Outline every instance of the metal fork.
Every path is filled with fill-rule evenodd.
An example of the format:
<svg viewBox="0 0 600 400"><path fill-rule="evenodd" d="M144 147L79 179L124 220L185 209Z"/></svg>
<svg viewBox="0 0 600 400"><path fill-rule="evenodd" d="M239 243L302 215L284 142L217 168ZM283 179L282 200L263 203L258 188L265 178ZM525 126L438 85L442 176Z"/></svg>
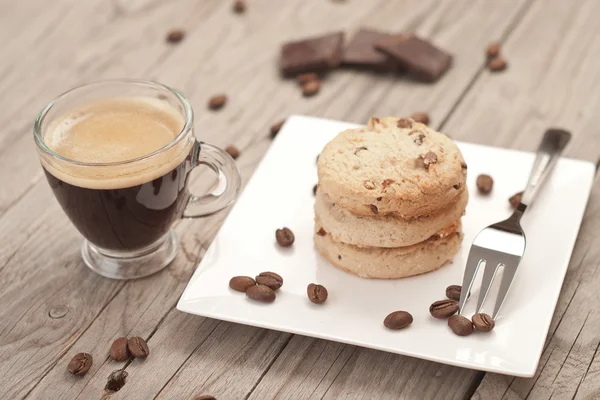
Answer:
<svg viewBox="0 0 600 400"><path fill-rule="evenodd" d="M463 310L474 281L480 268L484 268L484 273L476 310L476 313L480 313L498 271L502 268L503 274L492 317L495 319L506 297L526 247L526 236L520 224L520 220L527 208L531 206L540 189L553 169L561 153L571 138L571 133L561 129L549 129L545 133L542 141L539 146L526 188L519 204L512 215L507 219L484 228L475 238L470 250L463 278L461 294L459 302L459 315Z"/></svg>

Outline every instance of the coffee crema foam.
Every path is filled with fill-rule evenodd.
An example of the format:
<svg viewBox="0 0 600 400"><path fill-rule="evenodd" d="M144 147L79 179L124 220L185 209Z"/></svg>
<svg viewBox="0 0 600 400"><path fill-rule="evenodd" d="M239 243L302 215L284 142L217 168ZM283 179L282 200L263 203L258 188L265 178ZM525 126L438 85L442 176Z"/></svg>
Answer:
<svg viewBox="0 0 600 400"><path fill-rule="evenodd" d="M76 186L97 189L115 189L140 185L164 175L178 166L189 153L194 142L192 134L167 150L141 161L127 163L127 161L148 155L171 143L184 127L184 120L178 111L164 101L149 97L119 97L89 103L74 109L50 122L43 133L43 141L54 152L71 160L88 163L125 163L120 165L110 166L81 166L54 159L42 154L42 164L47 171L59 179Z"/></svg>

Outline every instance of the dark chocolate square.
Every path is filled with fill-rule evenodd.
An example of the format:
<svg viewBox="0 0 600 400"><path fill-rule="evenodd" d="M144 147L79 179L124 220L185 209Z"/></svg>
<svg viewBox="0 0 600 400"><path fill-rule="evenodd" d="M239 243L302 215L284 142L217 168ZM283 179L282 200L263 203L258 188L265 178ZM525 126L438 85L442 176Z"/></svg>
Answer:
<svg viewBox="0 0 600 400"><path fill-rule="evenodd" d="M285 43L281 49L281 55L279 65L282 74L287 77L292 77L302 73L311 72L325 72L331 69L338 67L341 61L344 35L341 31L322 36L309 38L299 41Z"/></svg>
<svg viewBox="0 0 600 400"><path fill-rule="evenodd" d="M407 68L410 73L418 79L429 82L433 82L440 78L450 66L452 61L452 55L438 48L426 40L420 38L410 33L397 35L390 39L382 41L376 44L376 48L396 61Z"/></svg>
<svg viewBox="0 0 600 400"><path fill-rule="evenodd" d="M365 28L361 28L354 36L346 48L342 60L342 64L345 65L376 70L392 70L398 68L398 64L388 56L375 48L376 43L385 41L393 38L393 35Z"/></svg>

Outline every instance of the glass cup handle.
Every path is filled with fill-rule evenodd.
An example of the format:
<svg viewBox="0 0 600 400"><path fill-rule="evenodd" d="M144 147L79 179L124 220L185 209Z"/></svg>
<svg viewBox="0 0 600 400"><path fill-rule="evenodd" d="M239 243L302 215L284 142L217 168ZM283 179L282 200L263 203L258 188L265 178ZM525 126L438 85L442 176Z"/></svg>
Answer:
<svg viewBox="0 0 600 400"><path fill-rule="evenodd" d="M195 167L199 165L206 165L218 174L219 184L215 192L206 195L200 196L191 195L182 216L184 218L195 218L209 216L224 209L235 202L241 189L241 177L235 162L230 155L223 150L207 143L196 141L194 151Z"/></svg>

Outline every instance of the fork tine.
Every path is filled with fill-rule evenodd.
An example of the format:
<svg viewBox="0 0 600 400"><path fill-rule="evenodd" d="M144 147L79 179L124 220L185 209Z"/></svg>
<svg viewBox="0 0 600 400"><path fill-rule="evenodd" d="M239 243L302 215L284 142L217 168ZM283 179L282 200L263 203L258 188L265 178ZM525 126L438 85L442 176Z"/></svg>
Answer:
<svg viewBox="0 0 600 400"><path fill-rule="evenodd" d="M508 256L508 257L504 265L503 275L495 305L493 313L491 318L495 319L504 301L509 290L518 267L520 261L520 257L514 256Z"/></svg>
<svg viewBox="0 0 600 400"><path fill-rule="evenodd" d="M494 260L488 259L485 266L484 270L484 274L481 286L480 292L476 309L476 313L480 313L483 305L487 297L495 277L501 264Z"/></svg>
<svg viewBox="0 0 600 400"><path fill-rule="evenodd" d="M463 277L461 293L459 303L459 309L458 314L460 315L464 308L467 299L479 268L483 261L480 256L480 252L478 247L473 245L469 254L466 265Z"/></svg>

